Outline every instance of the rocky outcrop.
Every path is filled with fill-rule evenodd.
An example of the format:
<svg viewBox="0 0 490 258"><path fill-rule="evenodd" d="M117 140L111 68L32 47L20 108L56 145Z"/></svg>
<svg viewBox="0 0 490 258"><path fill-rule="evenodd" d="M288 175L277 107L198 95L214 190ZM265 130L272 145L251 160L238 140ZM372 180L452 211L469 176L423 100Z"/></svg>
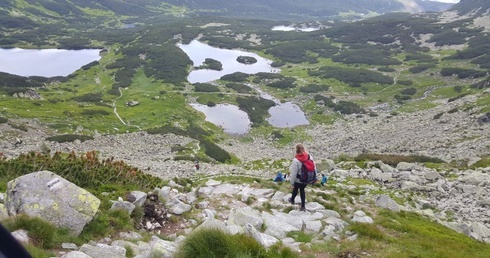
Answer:
<svg viewBox="0 0 490 258"><path fill-rule="evenodd" d="M100 200L87 191L81 188L59 176L49 171L39 171L22 176L8 182L7 193L7 197L5 201L5 205L10 216L24 213L30 216L36 216L48 221L57 226L68 228L72 233L76 235L80 234L86 224L91 221L98 210L100 204Z"/></svg>
<svg viewBox="0 0 490 258"><path fill-rule="evenodd" d="M401 206L387 195L380 195L374 201L378 207L389 209L396 212L402 210L414 211L437 220L441 223L457 231L484 242L490 242L489 232L490 228L490 214L488 209L490 205L488 201L490 197L490 167L476 170L441 172L413 163L399 163L396 169L384 172L375 167L364 169L355 168L347 170L337 169L333 171L331 176L342 182L350 178L367 178L379 183L384 187L395 190L399 194L408 193L427 197L418 199L414 203L415 208L408 204ZM447 214L455 214L450 218L446 218ZM449 219L454 220L450 223L445 221ZM451 177L445 177L446 173Z"/></svg>

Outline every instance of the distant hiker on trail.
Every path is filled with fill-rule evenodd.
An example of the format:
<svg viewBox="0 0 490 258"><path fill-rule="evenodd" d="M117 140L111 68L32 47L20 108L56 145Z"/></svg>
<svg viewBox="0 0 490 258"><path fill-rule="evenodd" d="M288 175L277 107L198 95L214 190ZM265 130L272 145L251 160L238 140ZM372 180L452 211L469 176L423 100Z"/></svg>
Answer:
<svg viewBox="0 0 490 258"><path fill-rule="evenodd" d="M197 171L199 170L200 166L199 165L199 161L195 161L195 167Z"/></svg>
<svg viewBox="0 0 490 258"><path fill-rule="evenodd" d="M303 163L308 160L314 160L308 153L303 145L304 144L296 144L296 153L291 165L290 166L290 177L291 187L293 188L292 192L292 196L289 200L290 204L294 204L295 197L297 196L299 189L301 201L301 206L300 211L306 211L305 206L305 198L306 200L305 192L305 188L307 185L307 183L303 183L299 177L301 174Z"/></svg>
<svg viewBox="0 0 490 258"><path fill-rule="evenodd" d="M284 178L282 172L279 171L273 181L276 182L284 182L285 179Z"/></svg>
<svg viewBox="0 0 490 258"><path fill-rule="evenodd" d="M327 184L328 177L324 174L322 174L321 185L324 186L325 186L326 182Z"/></svg>

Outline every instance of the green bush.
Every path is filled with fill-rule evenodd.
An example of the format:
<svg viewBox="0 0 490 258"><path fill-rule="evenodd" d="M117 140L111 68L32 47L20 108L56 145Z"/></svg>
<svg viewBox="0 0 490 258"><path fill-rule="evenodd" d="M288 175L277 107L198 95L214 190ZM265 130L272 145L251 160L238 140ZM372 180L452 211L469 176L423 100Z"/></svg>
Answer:
<svg viewBox="0 0 490 258"><path fill-rule="evenodd" d="M457 93L461 93L463 88L462 86L458 85L456 86L453 87L453 88Z"/></svg>
<svg viewBox="0 0 490 258"><path fill-rule="evenodd" d="M32 152L25 154L21 154L17 158L8 160L4 157L0 157L0 191L5 187L7 182L21 176L35 171L46 170L50 171L83 188L90 190L94 193L102 191L102 186L118 185L122 185L131 190L151 190L163 183L161 179L142 172L138 169L130 166L121 161L114 161L113 157L103 160L99 160L95 152L87 152L79 156L72 152L68 154L57 152L52 155L49 153L36 153Z"/></svg>
<svg viewBox="0 0 490 258"><path fill-rule="evenodd" d="M372 83L387 84L391 85L393 82L393 78L384 75L378 72L360 68L359 69L353 68L347 68L335 66L324 66L314 70L309 70L308 72L309 76L317 76L323 78L334 78L338 80L346 83L353 87L360 87L362 83Z"/></svg>
<svg viewBox="0 0 490 258"><path fill-rule="evenodd" d="M228 161L231 161L231 155L227 152L217 145L207 140L202 139L200 143L202 145L201 146L205 148L205 154L210 157L215 159L216 161L224 163Z"/></svg>
<svg viewBox="0 0 490 258"><path fill-rule="evenodd" d="M203 69L207 69L219 71L223 70L222 65L222 63L217 60L210 58L206 58L203 65L198 68Z"/></svg>
<svg viewBox="0 0 490 258"><path fill-rule="evenodd" d="M282 248L274 246L267 250L251 237L243 234L233 235L226 234L217 229L200 229L192 232L183 242L179 247L175 255L176 258L195 258L199 257L206 258L232 257L267 258L288 258L299 257L299 255L293 252L288 248Z"/></svg>
<svg viewBox="0 0 490 258"><path fill-rule="evenodd" d="M294 88L295 86L296 79L291 77L287 77L283 79L266 84L268 85L266 86L283 89L290 88Z"/></svg>
<svg viewBox="0 0 490 258"><path fill-rule="evenodd" d="M69 142L74 142L75 140L79 140L82 142L89 140L93 140L93 138L92 136L80 135L68 134L64 134L66 135L60 135L48 137L45 139L48 141L52 141L60 143Z"/></svg>
<svg viewBox="0 0 490 258"><path fill-rule="evenodd" d="M413 67L409 68L409 71L414 74L419 73L420 73L427 70L435 67L437 65L430 63L428 64L423 64L417 65Z"/></svg>
<svg viewBox="0 0 490 258"><path fill-rule="evenodd" d="M374 161L379 160L386 164L393 166L396 166L398 163L403 162L416 163L414 162L425 163L444 163L446 162L438 158L429 157L421 155L412 155L408 156L389 154L361 154L355 157L355 161L364 161L369 160Z"/></svg>
<svg viewBox="0 0 490 258"><path fill-rule="evenodd" d="M300 91L306 93L317 93L323 91L328 91L329 87L328 85L311 84L307 84L309 85L300 88Z"/></svg>
<svg viewBox="0 0 490 258"><path fill-rule="evenodd" d="M237 57L236 61L240 63L247 64L253 64L257 62L257 59L253 57L249 56L241 56Z"/></svg>
<svg viewBox="0 0 490 258"><path fill-rule="evenodd" d="M340 101L335 105L334 110L339 112L342 114L351 114L358 113L356 114L366 113L366 111L360 107L360 106L355 103L346 101Z"/></svg>
<svg viewBox="0 0 490 258"><path fill-rule="evenodd" d="M444 113L445 112L440 112L442 113L439 113L435 115L434 115L433 119L435 120L440 118Z"/></svg>
<svg viewBox="0 0 490 258"><path fill-rule="evenodd" d="M196 93L197 92L218 92L220 91L218 86L213 85L208 83L195 83L194 85Z"/></svg>
<svg viewBox="0 0 490 258"><path fill-rule="evenodd" d="M69 230L56 227L50 223L41 219L37 217L30 217L24 214L22 214L14 217L11 217L4 221L2 221L2 225L6 227L11 232L19 229L23 229L27 231L30 238L33 244L38 247L45 249L51 249L70 237Z"/></svg>
<svg viewBox="0 0 490 258"><path fill-rule="evenodd" d="M397 70L391 67L380 67L376 70L383 72L394 72Z"/></svg>
<svg viewBox="0 0 490 258"><path fill-rule="evenodd" d="M86 109L81 112L82 115L92 116L101 115L106 116L111 114L111 113L105 110L98 110Z"/></svg>
<svg viewBox="0 0 490 258"><path fill-rule="evenodd" d="M8 123L12 128L20 130L26 132L28 132L28 129L26 125L22 124Z"/></svg>
<svg viewBox="0 0 490 258"><path fill-rule="evenodd" d="M100 238L108 236L117 232L122 231L133 230L133 221L127 211L123 210L114 210L112 211L104 212L96 214L93 220L88 223L80 235L80 239L87 241L91 240L94 238Z"/></svg>
<svg viewBox="0 0 490 258"><path fill-rule="evenodd" d="M235 82L244 82L248 79L249 75L245 73L240 72L236 72L234 73L225 75L220 78L220 80L223 80Z"/></svg>
<svg viewBox="0 0 490 258"><path fill-rule="evenodd" d="M354 222L349 225L347 229L348 230L355 232L361 236L367 237L378 240L382 240L388 237L381 231L379 227L375 224L362 223Z"/></svg>
<svg viewBox="0 0 490 258"><path fill-rule="evenodd" d="M451 102L455 101L456 100L460 99L470 94L468 93L462 93L464 94L459 94L459 95L448 99L448 103Z"/></svg>
<svg viewBox="0 0 490 258"><path fill-rule="evenodd" d="M237 83L228 83L227 82L226 87L234 90L238 92L239 93L250 93L251 89L250 87L243 84Z"/></svg>
<svg viewBox="0 0 490 258"><path fill-rule="evenodd" d="M8 121L8 119L3 117L0 117L0 124L5 123L9 122Z"/></svg>
<svg viewBox="0 0 490 258"><path fill-rule="evenodd" d="M417 92L416 88L410 87L412 88L407 88L402 90L401 93L401 94L408 95L412 96L413 95Z"/></svg>
<svg viewBox="0 0 490 258"><path fill-rule="evenodd" d="M443 68L440 72L442 76L448 76L457 75L459 79L472 78L477 78L487 76L487 71L475 70L475 69L455 68Z"/></svg>
<svg viewBox="0 0 490 258"><path fill-rule="evenodd" d="M72 100L79 102L99 102L101 101L103 96L102 93L89 93L81 96L73 97Z"/></svg>

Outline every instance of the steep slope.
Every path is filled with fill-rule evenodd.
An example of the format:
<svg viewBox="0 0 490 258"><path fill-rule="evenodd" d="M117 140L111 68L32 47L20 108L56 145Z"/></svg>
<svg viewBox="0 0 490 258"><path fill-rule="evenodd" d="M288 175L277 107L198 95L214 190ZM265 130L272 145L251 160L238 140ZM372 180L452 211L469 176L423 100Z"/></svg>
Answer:
<svg viewBox="0 0 490 258"><path fill-rule="evenodd" d="M481 16L481 15L486 13L489 12L490 8L490 1L486 0L461 0L461 2L460 2L448 10L453 11L454 11L461 15Z"/></svg>

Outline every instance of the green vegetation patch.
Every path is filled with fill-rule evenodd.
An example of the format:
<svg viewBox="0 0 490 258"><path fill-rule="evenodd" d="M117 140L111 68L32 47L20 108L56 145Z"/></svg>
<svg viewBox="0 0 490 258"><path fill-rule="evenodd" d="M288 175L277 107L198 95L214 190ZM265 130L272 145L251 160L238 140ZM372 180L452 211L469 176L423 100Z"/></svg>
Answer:
<svg viewBox="0 0 490 258"><path fill-rule="evenodd" d="M353 87L360 87L362 83L366 83L393 84L393 78L384 75L378 72L365 69L361 68L357 69L353 68L348 68L333 66L324 66L315 70L311 70L307 73L311 76L315 76L323 78L334 78L340 81L348 84Z"/></svg>
<svg viewBox="0 0 490 258"><path fill-rule="evenodd" d="M116 161L112 158L100 160L94 150L80 155L73 152L68 154L57 152L52 155L49 152L45 153L36 153L32 152L25 154L21 154L18 158L8 160L4 157L0 157L0 191L4 191L8 181L12 180L18 177L35 171L46 170L53 172L71 182L94 193L104 190L102 186L115 185L124 186L128 189L141 191L150 190L162 185L162 179L144 173L137 168L127 165L121 161Z"/></svg>
<svg viewBox="0 0 490 258"><path fill-rule="evenodd" d="M481 159L474 164L473 163L472 168L481 168L490 167L490 156L483 156L485 157L481 157Z"/></svg>
<svg viewBox="0 0 490 258"><path fill-rule="evenodd" d="M91 136L83 135L67 134L63 134L65 135L60 135L48 137L45 139L48 141L52 141L60 143L69 142L73 142L77 140L81 141L82 142L89 140L93 140L94 138Z"/></svg>
<svg viewBox="0 0 490 258"><path fill-rule="evenodd" d="M396 237L387 240L392 247L398 249L399 253L404 255L397 257L490 257L490 245L476 241L467 236L450 229L438 223L429 221L417 214L402 211L397 213L382 209L375 220L379 225L389 231L400 232L395 234ZM374 234L379 235L374 230L370 230L370 234Z"/></svg>
<svg viewBox="0 0 490 258"><path fill-rule="evenodd" d="M219 92L220 90L218 86L212 84L206 83L195 83L194 85L196 93L197 92Z"/></svg>
<svg viewBox="0 0 490 258"><path fill-rule="evenodd" d="M245 64L253 64L257 62L257 59L253 57L249 56L238 56L236 60L237 62Z"/></svg>
<svg viewBox="0 0 490 258"><path fill-rule="evenodd" d="M198 69L207 69L219 71L223 70L222 64L220 61L210 58L206 58L203 64L204 65L199 66Z"/></svg>
<svg viewBox="0 0 490 258"><path fill-rule="evenodd" d="M200 146L203 148L206 155L222 163L231 162L235 159L234 157L220 147L211 141L209 138L212 138L212 134L197 126L190 126L184 130L185 129L177 128L172 126L166 125L166 126L150 129L146 131L150 134L165 134L172 133L178 135L186 136L197 140L200 142ZM191 159L191 157L182 157L179 159Z"/></svg>
<svg viewBox="0 0 490 258"><path fill-rule="evenodd" d="M3 227L4 226L11 232L21 229L26 230L28 233L31 243L35 246L45 249L49 249L53 248L62 243L66 239L70 239L70 234L68 229L59 228L53 225L48 222L36 217L30 217L24 214L21 215L10 217L2 222Z"/></svg>
<svg viewBox="0 0 490 258"><path fill-rule="evenodd" d="M318 84L309 84L305 86L300 88L300 92L307 93L316 93L324 91L328 91L330 87L328 85Z"/></svg>
<svg viewBox="0 0 490 258"><path fill-rule="evenodd" d="M227 234L217 229L203 229L194 231L183 241L175 255L176 258L201 257L245 257L268 258L288 258L299 257L299 255L293 252L288 248L274 246L268 249L262 246L255 240L251 237L244 234L232 235Z"/></svg>
<svg viewBox="0 0 490 258"><path fill-rule="evenodd" d="M406 162L413 163L417 162L422 163L444 163L446 162L438 158L429 157L420 155L412 155L408 156L389 154L361 154L354 158L357 161L364 161L369 160L374 161L379 160L386 164L394 166L401 162Z"/></svg>

